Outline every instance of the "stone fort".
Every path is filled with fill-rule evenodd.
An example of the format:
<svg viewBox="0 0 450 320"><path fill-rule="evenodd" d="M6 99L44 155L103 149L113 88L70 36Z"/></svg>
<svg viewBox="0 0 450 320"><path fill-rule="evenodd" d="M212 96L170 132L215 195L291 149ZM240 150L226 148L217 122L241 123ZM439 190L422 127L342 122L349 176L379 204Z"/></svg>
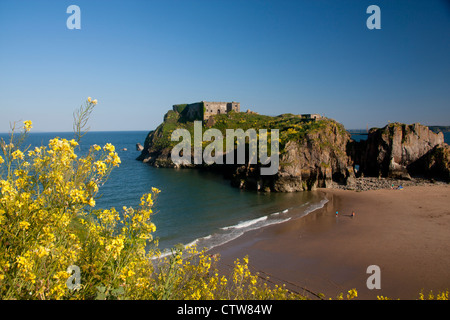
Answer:
<svg viewBox="0 0 450 320"><path fill-rule="evenodd" d="M191 120L200 120L207 121L211 116L221 114L225 114L231 111L240 112L240 102L216 102L202 101L197 103L187 104L183 104L173 105L173 110L181 114L187 118Z"/></svg>
<svg viewBox="0 0 450 320"><path fill-rule="evenodd" d="M236 112L240 112L240 102L216 102L202 101L198 102L189 104L179 104L173 105L173 110L177 112L187 119L191 121L196 120L202 120L208 123L208 120L213 121L211 117L215 115L226 114L232 111ZM321 119L323 117L319 114L302 114L296 117L300 117L304 121L316 121ZM247 113L256 113L249 110L247 110Z"/></svg>

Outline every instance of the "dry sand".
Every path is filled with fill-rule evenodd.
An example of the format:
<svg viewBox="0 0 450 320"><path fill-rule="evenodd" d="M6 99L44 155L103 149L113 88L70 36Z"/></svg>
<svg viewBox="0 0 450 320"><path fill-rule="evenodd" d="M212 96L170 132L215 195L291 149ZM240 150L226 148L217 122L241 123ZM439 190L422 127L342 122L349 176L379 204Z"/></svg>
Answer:
<svg viewBox="0 0 450 320"><path fill-rule="evenodd" d="M375 299L379 296L404 299L417 299L421 290L436 292L440 290L450 289L450 185L408 187L402 190L376 190L360 192L339 190L321 189L330 200L324 208L298 219L248 232L239 238L210 251L221 253L220 266L224 271L236 259L248 255L252 270L271 275L271 280L280 283L286 283L289 288L305 293L301 288L306 288L316 293L323 293L328 298L334 298L340 293L353 288L357 289L359 299ZM366 269L371 265L378 265L381 271L381 289L368 289L366 283L369 276ZM356 216L351 217L352 210ZM339 214L336 218L336 210Z"/></svg>

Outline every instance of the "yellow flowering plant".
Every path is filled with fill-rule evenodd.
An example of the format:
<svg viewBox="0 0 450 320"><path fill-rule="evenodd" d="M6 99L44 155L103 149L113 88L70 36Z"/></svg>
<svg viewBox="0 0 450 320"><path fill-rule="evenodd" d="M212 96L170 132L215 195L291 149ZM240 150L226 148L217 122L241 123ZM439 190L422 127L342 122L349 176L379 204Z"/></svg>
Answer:
<svg viewBox="0 0 450 320"><path fill-rule="evenodd" d="M114 208L107 210L95 210L95 199L100 186L105 182L112 169L120 164L120 159L110 143L101 148L92 147L86 155L79 157L75 151L79 141L62 139L57 137L49 141L48 146L21 149L21 145L32 126L32 122L27 120L23 125L23 133L17 137L14 124L9 143L1 141L2 154L1 158L0 203L0 295L2 299L26 299L91 298L96 297L89 284L113 283L112 279L118 278L120 267L127 262L126 258L141 248L135 244L143 239L133 240L127 232L121 232L116 228L121 218ZM70 291L65 283L71 275L65 271L71 265L80 265L85 286L76 291ZM85 109L97 104L95 100L77 112L82 118L76 118L76 137L80 138L83 134ZM147 227L146 223L149 218L148 213L140 224L132 226L128 231L144 233L154 231L154 226ZM133 247L125 256L121 254L125 247ZM136 210L132 218L143 214L143 210Z"/></svg>
<svg viewBox="0 0 450 320"><path fill-rule="evenodd" d="M172 255L161 257L152 235L157 227L151 222L152 208L161 190L154 188L142 197L138 208L122 208L96 209L96 197L100 186L105 182L113 168L119 166L121 162L112 144L108 143L102 147L97 145L92 146L87 153L81 156L76 153L81 138L86 132L87 119L98 101L88 98L85 104L74 113L74 124L75 138L71 140L56 137L50 140L47 146L20 148L32 126L32 121L23 122L22 132L17 138L13 125L9 143L1 141L2 154L0 158L1 173L0 186L0 298L5 299L108 299L112 298L129 299L212 299L228 297L238 298L245 296L230 294L227 278L219 275L213 264L217 259L193 248L174 250ZM80 286L75 289L69 285L72 275L67 271L70 266L78 266L80 271ZM245 285L242 278L237 286ZM253 286L256 281L252 280L248 283ZM237 268L241 271L241 263Z"/></svg>

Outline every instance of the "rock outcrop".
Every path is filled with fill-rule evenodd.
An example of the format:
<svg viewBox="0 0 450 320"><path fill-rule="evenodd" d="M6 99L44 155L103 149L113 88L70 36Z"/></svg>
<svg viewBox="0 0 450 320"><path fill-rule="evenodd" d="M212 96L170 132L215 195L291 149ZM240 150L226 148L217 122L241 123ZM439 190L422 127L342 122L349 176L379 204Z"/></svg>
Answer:
<svg viewBox="0 0 450 320"><path fill-rule="evenodd" d="M137 158L137 160L142 161L156 167L175 167L170 157L171 148L167 146L161 146L159 142L162 134L158 129L149 133L145 141L143 149L141 153Z"/></svg>
<svg viewBox="0 0 450 320"><path fill-rule="evenodd" d="M396 123L390 124L380 129L371 129L367 140L358 142L351 140L351 136L342 125L331 119L325 118L313 121L306 121L297 115L288 114L272 117L248 113L235 113L231 115L214 116L214 119L203 125L205 130L211 127L222 130L241 128L245 130L249 128L264 128L279 129L280 137L280 152L278 173L271 175L260 175L260 164L248 164L248 158L245 165L231 164L193 165L188 163L180 166L220 172L225 177L231 180L231 185L244 189L280 192L291 192L341 186L357 188L360 181L356 179L354 167L359 164L358 176L394 179L411 179L411 175L450 181L450 147L444 143L443 133L434 133L425 126L418 124L409 125ZM170 135L177 128L183 128L192 133L193 123L178 112L170 110L165 116L162 124L148 134L141 154L137 159L156 167L180 167L171 161L171 150L177 142L171 142Z"/></svg>
<svg viewBox="0 0 450 320"><path fill-rule="evenodd" d="M346 153L346 147L350 139L350 135L342 125L331 119L323 119L315 121L305 121L301 117L293 115L281 115L277 117L262 116L254 113L238 113L231 115L226 115L206 124L204 128L215 127L216 123L227 128L237 128L250 123L257 131L260 126L265 125L272 129L280 129L280 155L278 173L270 176L260 175L260 164L242 165L233 164L215 165L197 165L187 164L182 167L193 167L201 169L218 171L231 180L232 185L245 189L281 192L290 192L314 189L320 187L329 187L333 181L339 183L351 184L355 177L350 159ZM164 122L155 130L149 133L144 145L144 149L138 159L156 167L176 167L170 157L171 152L170 131L179 127L189 128L191 122L183 119L182 115L170 110L164 117Z"/></svg>
<svg viewBox="0 0 450 320"><path fill-rule="evenodd" d="M444 145L444 138L442 133L435 133L427 127L417 123L409 125L397 123L392 123L380 129L372 129L369 133L367 141L350 144L349 153L355 164L360 164L360 172L366 176L385 177L396 179L411 179L411 173L420 174L425 172L425 158L421 162L417 162L437 146Z"/></svg>
<svg viewBox="0 0 450 320"><path fill-rule="evenodd" d="M428 178L442 180L450 183L450 146L444 143L444 144L437 145L422 157L408 167L408 170L413 174L422 175Z"/></svg>
<svg viewBox="0 0 450 320"><path fill-rule="evenodd" d="M350 160L345 151L346 146L350 139L350 135L345 130L342 125L326 119L321 127L306 132L305 136L298 140L290 140L286 145L283 152L280 156L280 166L277 174L273 176L262 176L258 175L259 170L237 170L233 177L234 184L242 188L268 191L283 192L291 192L309 190L313 190L317 188L325 188L330 187L333 181L338 183L347 184L352 184L355 180L355 176Z"/></svg>

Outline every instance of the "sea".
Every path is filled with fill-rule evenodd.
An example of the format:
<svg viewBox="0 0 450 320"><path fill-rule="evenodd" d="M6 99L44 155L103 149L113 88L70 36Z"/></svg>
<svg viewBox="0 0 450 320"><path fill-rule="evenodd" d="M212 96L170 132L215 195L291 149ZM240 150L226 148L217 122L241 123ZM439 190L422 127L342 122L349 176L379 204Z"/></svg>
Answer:
<svg viewBox="0 0 450 320"><path fill-rule="evenodd" d="M119 131L115 132L88 132L82 139L80 145L80 153L86 152L92 144L103 146L107 143L113 144L121 159L120 167L114 169L106 183L100 189L95 208L109 208L114 207L120 212L123 206L137 207L143 194L150 192L153 186L161 190L154 204L152 220L157 229L153 236L159 240L159 249L167 251L179 245L185 246L196 244L198 248L212 248L237 238L248 231L302 217L324 206L328 200L320 192L314 191L291 193L265 193L238 189L230 186L230 181L223 179L220 174L191 169L156 168L136 160L140 152L136 150L136 143L144 144L148 131ZM64 132L54 133L30 133L24 145L38 146L47 144L50 139L56 137L72 139L73 133ZM445 142L450 143L450 133L445 133ZM8 139L8 134L0 134L1 138ZM364 139L364 136L355 136L354 139Z"/></svg>

